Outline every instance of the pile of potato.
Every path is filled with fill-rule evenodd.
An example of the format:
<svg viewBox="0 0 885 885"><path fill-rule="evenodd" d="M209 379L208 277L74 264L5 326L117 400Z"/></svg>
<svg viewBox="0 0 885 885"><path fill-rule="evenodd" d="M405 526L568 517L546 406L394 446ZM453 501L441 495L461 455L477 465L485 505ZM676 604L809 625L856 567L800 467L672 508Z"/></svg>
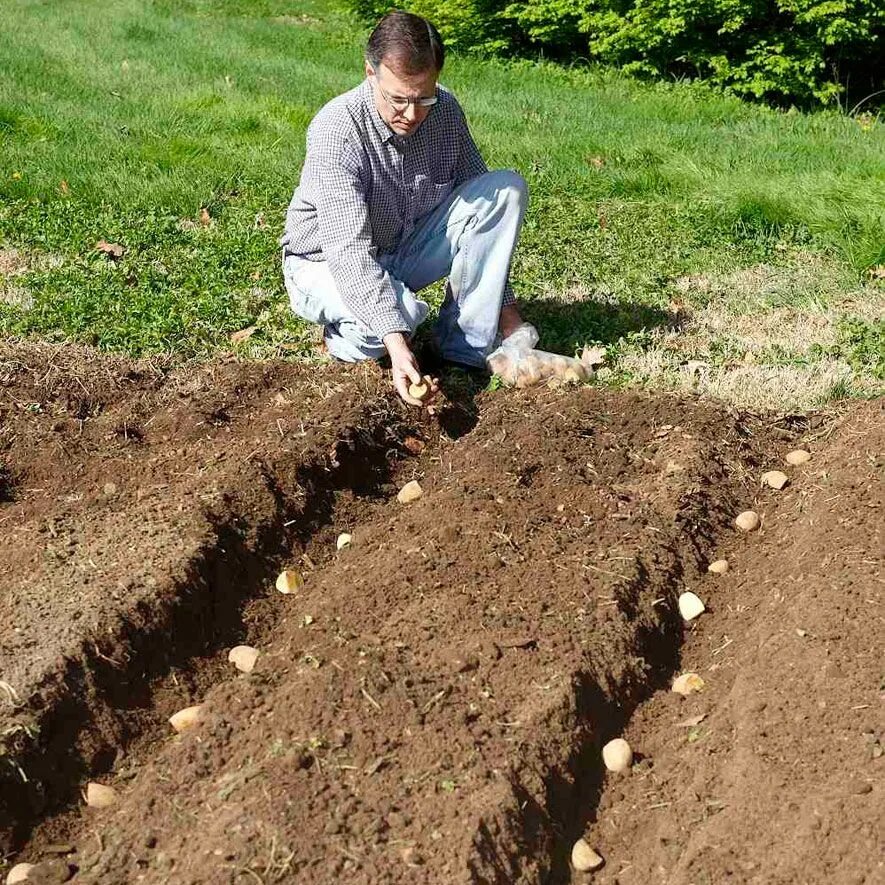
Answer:
<svg viewBox="0 0 885 885"><path fill-rule="evenodd" d="M551 353L535 349L521 349L503 346L489 356L488 363L490 370L497 375L507 384L520 388L530 387L545 381L550 382L554 379L563 384L587 382L593 376L595 369L604 362L604 350L600 348L585 348L580 359Z"/></svg>

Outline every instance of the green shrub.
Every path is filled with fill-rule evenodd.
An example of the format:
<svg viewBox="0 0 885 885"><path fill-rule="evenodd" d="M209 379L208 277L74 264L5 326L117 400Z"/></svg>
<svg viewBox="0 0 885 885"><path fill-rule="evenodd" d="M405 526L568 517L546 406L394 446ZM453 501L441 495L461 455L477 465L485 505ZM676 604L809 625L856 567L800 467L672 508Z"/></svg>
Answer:
<svg viewBox="0 0 885 885"><path fill-rule="evenodd" d="M616 65L639 76L701 78L740 96L780 103L831 104L847 94L862 98L883 87L880 60L885 34L885 0L531 0L516 4L501 0L405 0L405 7L434 21L451 47L484 53L529 52L566 60L580 58ZM371 21L397 5L382 0L343 0L366 21Z"/></svg>

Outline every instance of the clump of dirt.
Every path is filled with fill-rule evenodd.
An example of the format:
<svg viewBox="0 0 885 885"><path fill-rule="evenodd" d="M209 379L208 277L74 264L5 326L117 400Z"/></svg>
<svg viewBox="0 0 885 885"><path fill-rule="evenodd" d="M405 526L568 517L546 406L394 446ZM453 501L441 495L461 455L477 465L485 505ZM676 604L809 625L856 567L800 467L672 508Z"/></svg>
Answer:
<svg viewBox="0 0 885 885"><path fill-rule="evenodd" d="M475 403L455 401L435 424L395 402L377 370L224 362L188 369L92 359L87 353L8 349L0 354L2 458L16 485L0 514L13 527L0 560L0 614L19 629L0 636L0 673L15 693L2 711L6 735L0 814L8 849L80 882L454 882L569 881L571 844L585 832L608 858L608 882L630 863L629 848L603 839L610 809L659 767L649 740L630 731L666 693L683 648L719 632L717 618L748 617L739 603L711 593L705 565L725 548L734 562L728 581L740 580L739 557L772 547L785 494L758 488L758 475L796 444L794 429L694 402L585 388L484 395ZM639 751L633 773L616 783L603 775L599 747L625 730ZM102 812L76 808L76 790L91 778L116 786L121 800ZM710 611L687 632L675 602L685 588L705 593ZM175 709L203 703L202 723L176 738L165 720ZM766 516L762 532L738 539L733 514L752 505ZM242 642L261 651L253 672L238 675L225 653ZM283 566L302 570L304 590L284 597L272 585ZM409 506L396 502L397 489L416 478L425 494ZM689 881L702 881L708 867L692 862ZM341 532L353 535L350 547L335 550ZM796 475L790 496L809 490ZM734 780L747 777L735 756Z"/></svg>

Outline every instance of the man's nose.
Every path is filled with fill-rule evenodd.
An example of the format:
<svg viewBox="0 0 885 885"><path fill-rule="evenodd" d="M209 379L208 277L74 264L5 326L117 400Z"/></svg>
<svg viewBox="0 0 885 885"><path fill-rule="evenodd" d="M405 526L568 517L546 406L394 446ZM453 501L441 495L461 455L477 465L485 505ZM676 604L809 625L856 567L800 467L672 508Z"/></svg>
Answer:
<svg viewBox="0 0 885 885"><path fill-rule="evenodd" d="M407 121L411 122L417 119L418 109L417 105L413 103L409 103L406 107L407 108L403 111L403 115Z"/></svg>

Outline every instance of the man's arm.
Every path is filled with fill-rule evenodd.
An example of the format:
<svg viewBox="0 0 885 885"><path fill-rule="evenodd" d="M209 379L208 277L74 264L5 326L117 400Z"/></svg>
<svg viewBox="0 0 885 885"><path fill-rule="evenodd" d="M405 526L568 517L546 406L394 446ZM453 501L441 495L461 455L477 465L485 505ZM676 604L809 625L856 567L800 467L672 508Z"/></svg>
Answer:
<svg viewBox="0 0 885 885"><path fill-rule="evenodd" d="M351 159L346 146L338 152L339 161L312 160L311 178L319 185L316 206L318 230L324 256L344 302L354 315L381 339L394 332L410 332L410 328L401 313L389 274L377 263L364 188L359 175L359 164Z"/></svg>
<svg viewBox="0 0 885 885"><path fill-rule="evenodd" d="M338 164L316 162L312 171L321 188L316 207L318 228L324 256L344 302L360 320L382 340L390 356L394 386L403 400L419 407L423 403L409 395L409 384L421 382L419 367L405 335L412 330L401 314L389 275L377 262L364 190L359 174L359 167L343 150Z"/></svg>

